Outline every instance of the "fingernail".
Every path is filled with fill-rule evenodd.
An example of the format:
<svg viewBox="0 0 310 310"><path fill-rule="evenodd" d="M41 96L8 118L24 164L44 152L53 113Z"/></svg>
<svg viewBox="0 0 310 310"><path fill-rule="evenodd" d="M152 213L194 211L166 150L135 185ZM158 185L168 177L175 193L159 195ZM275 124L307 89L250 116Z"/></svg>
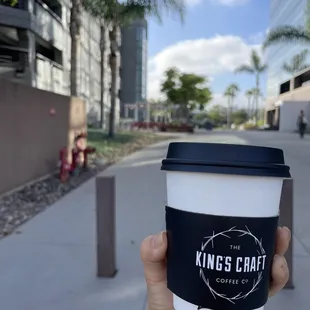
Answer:
<svg viewBox="0 0 310 310"><path fill-rule="evenodd" d="M286 231L288 238L291 239L291 232L289 228L285 226L284 226L281 228L285 231Z"/></svg>
<svg viewBox="0 0 310 310"><path fill-rule="evenodd" d="M153 236L151 240L151 244L152 248L156 249L161 247L163 244L163 236L164 232L162 232L158 234Z"/></svg>

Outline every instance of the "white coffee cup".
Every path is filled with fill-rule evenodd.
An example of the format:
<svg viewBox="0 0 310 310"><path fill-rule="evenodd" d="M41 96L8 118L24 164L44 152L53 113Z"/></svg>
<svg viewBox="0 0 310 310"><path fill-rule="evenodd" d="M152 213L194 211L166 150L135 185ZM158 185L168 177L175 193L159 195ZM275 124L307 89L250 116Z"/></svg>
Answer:
<svg viewBox="0 0 310 310"><path fill-rule="evenodd" d="M284 158L281 159L281 150L258 147L223 145L195 143L172 143L169 148L167 159L163 161L162 170L166 170L167 195L167 206L181 211L199 214L206 214L215 216L255 218L270 218L279 216L279 208L282 188L283 178L290 177L289 168L284 165ZM243 157L242 152L249 152L251 156L255 150L263 156L264 152L276 152L278 157L278 162L273 162L270 171L270 176L267 167L262 167L262 173L257 172L259 168L252 169L250 163L245 164L249 169L249 173L245 172L247 168L242 167L238 162L236 166L230 170L228 163L232 149L235 148L231 164L238 158L238 150ZM197 305L191 303L174 294L174 306L175 310L197 310ZM199 153L199 147L206 152L210 149L210 151L222 151L222 155L218 155L198 154L198 159L195 159L195 152ZM215 165L211 166L214 159L220 158ZM220 168L218 173L214 173L216 165ZM206 158L206 166L203 165L203 158ZM195 148L193 152L187 150L191 148ZM276 174L277 167L277 163L279 166L279 170ZM263 310L264 306L255 309ZM244 162L244 158L240 158L240 162ZM258 166L264 166L259 161ZM206 171L198 172L201 168ZM229 167L226 174L225 167ZM229 150L225 153L225 148ZM209 167L212 172L208 172ZM207 156L211 157L210 161Z"/></svg>

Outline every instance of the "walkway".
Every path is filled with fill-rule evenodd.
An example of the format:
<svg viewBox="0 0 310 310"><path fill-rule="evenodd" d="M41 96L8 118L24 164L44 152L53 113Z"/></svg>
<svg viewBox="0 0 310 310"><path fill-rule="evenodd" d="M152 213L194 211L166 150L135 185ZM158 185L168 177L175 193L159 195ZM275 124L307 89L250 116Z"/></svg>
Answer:
<svg viewBox="0 0 310 310"><path fill-rule="evenodd" d="M97 279L95 261L95 209L94 180L91 180L59 201L46 211L29 222L20 229L21 233L10 236L0 241L0 292L1 308L8 310L97 310L102 309L125 310L144 310L146 294L139 254L139 244L145 236L160 231L164 226L165 184L164 174L160 170L160 161L165 155L168 142L163 142L132 155L122 162L103 173L107 175L116 175L117 189L117 252L119 272L114 279ZM188 140L236 143L246 143L251 142L265 144L271 143L286 146L288 163L292 166L296 185L295 208L295 274L296 289L292 291L284 291L270 301L265 310L290 310L296 307L301 310L307 310L310 303L310 295L307 288L310 284L310 239L308 182L310 174L310 142L288 141L291 137L261 133L248 133L233 135L229 133L205 133L187 137ZM294 156L299 149L304 152Z"/></svg>
<svg viewBox="0 0 310 310"><path fill-rule="evenodd" d="M301 310L309 309L310 301L309 286L310 288L310 224L309 226L310 213L310 137L306 135L305 140L300 140L297 134L270 132L245 132L237 135L253 144L283 148L287 163L291 168L291 173L294 180L294 237L293 241L294 257L294 280L295 288L293 291L285 290L271 300L265 310L291 310L297 308Z"/></svg>

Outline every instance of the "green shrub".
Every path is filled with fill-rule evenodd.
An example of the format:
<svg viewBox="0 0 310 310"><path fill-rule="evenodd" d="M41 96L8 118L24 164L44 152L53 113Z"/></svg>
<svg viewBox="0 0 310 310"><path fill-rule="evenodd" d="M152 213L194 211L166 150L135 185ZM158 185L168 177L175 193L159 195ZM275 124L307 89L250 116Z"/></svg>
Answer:
<svg viewBox="0 0 310 310"><path fill-rule="evenodd" d="M244 126L244 130L254 130L258 128L255 124L251 123L245 123Z"/></svg>
<svg viewBox="0 0 310 310"><path fill-rule="evenodd" d="M264 126L265 123L264 120L258 120L257 122L257 126L260 127Z"/></svg>

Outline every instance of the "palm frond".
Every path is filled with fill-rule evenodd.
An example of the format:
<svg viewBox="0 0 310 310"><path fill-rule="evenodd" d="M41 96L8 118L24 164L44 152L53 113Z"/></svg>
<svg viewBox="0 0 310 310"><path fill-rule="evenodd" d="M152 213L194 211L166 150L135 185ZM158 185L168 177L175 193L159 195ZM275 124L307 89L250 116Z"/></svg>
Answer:
<svg viewBox="0 0 310 310"><path fill-rule="evenodd" d="M233 83L229 85L229 88L234 91L240 91L240 90L239 86L235 83Z"/></svg>
<svg viewBox="0 0 310 310"><path fill-rule="evenodd" d="M262 96L263 95L260 90L259 88L254 87L253 89L252 87L252 91L251 89L253 96Z"/></svg>
<svg viewBox="0 0 310 310"><path fill-rule="evenodd" d="M106 23L110 21L115 19L120 13L121 7L117 0L104 0L106 1L98 0L83 0L83 5L85 10L91 15L96 18L102 19Z"/></svg>
<svg viewBox="0 0 310 310"><path fill-rule="evenodd" d="M304 15L306 19L305 26L307 31L310 33L310 1L308 0L307 0L307 4L306 8L305 15Z"/></svg>
<svg viewBox="0 0 310 310"><path fill-rule="evenodd" d="M258 53L254 48L251 53L251 62L252 66L251 66L255 73L256 72L263 73L267 68L267 64L262 64L262 61Z"/></svg>
<svg viewBox="0 0 310 310"><path fill-rule="evenodd" d="M119 19L120 17L119 23L125 25L133 21L134 20L142 19L144 18L152 12L153 16L155 16L160 23L162 22L159 12L155 12L152 8L146 5L141 5L135 2L138 2L136 1L128 1L120 4L120 9L119 14L120 12Z"/></svg>
<svg viewBox="0 0 310 310"><path fill-rule="evenodd" d="M184 0L163 0L159 1L153 0L128 0L120 3L118 0L83 0L83 6L91 15L100 19L107 23L116 23L120 26L124 24L127 24L134 20L144 18L147 16L154 16L160 24L162 20L161 16L163 13L167 14L177 14L183 23L185 9Z"/></svg>
<svg viewBox="0 0 310 310"><path fill-rule="evenodd" d="M307 58L308 52L308 51L309 50L305 49L300 52L300 53L295 55L291 58L289 63L285 62L282 67L283 70L291 74L293 74L301 71L309 67L309 65L305 63Z"/></svg>
<svg viewBox="0 0 310 310"><path fill-rule="evenodd" d="M299 60L301 64L305 63L306 60L308 55L309 51L308 49L303 49L299 54Z"/></svg>
<svg viewBox="0 0 310 310"><path fill-rule="evenodd" d="M147 6L149 9L149 14L153 16L157 15L161 16L162 12L170 16L174 16L176 15L180 18L181 22L184 22L185 8L185 1L183 0L127 0L127 3L131 1L139 4L143 6Z"/></svg>
<svg viewBox="0 0 310 310"><path fill-rule="evenodd" d="M254 48L251 52L251 59L252 67L256 69L260 67L261 65L261 60L256 50Z"/></svg>
<svg viewBox="0 0 310 310"><path fill-rule="evenodd" d="M293 67L287 63L284 63L282 67L282 69L288 73L292 74L296 72L295 71L294 67Z"/></svg>
<svg viewBox="0 0 310 310"><path fill-rule="evenodd" d="M301 66L299 71L302 71L309 68L310 66L310 64L303 64L305 65Z"/></svg>
<svg viewBox="0 0 310 310"><path fill-rule="evenodd" d="M309 50L307 49L303 49L300 53L301 58L304 59L305 59L309 52Z"/></svg>
<svg viewBox="0 0 310 310"><path fill-rule="evenodd" d="M245 93L245 96L249 97L253 95L253 91L250 89L251 90L247 90Z"/></svg>
<svg viewBox="0 0 310 310"><path fill-rule="evenodd" d="M233 84L228 85L224 93L224 96L227 97L234 98L240 90L239 86L235 83L231 83Z"/></svg>
<svg viewBox="0 0 310 310"><path fill-rule="evenodd" d="M234 71L236 73L254 73L254 71L252 67L248 65L241 65L241 66L236 68Z"/></svg>
<svg viewBox="0 0 310 310"><path fill-rule="evenodd" d="M170 16L175 16L176 14L183 24L184 20L185 9L184 0L128 0L121 4L126 8L127 12L130 12L142 10L146 16L152 16L156 18L159 23L162 23L162 14L166 14Z"/></svg>
<svg viewBox="0 0 310 310"><path fill-rule="evenodd" d="M269 32L265 41L263 44L263 48L266 48L272 45L283 42L288 43L297 43L295 42L310 44L310 34L308 30L302 27L296 27L287 25L285 26L281 26L277 28L273 29Z"/></svg>
<svg viewBox="0 0 310 310"><path fill-rule="evenodd" d="M257 68L257 72L262 73L266 71L268 67L268 65L266 64L265 64L261 65L261 66Z"/></svg>

